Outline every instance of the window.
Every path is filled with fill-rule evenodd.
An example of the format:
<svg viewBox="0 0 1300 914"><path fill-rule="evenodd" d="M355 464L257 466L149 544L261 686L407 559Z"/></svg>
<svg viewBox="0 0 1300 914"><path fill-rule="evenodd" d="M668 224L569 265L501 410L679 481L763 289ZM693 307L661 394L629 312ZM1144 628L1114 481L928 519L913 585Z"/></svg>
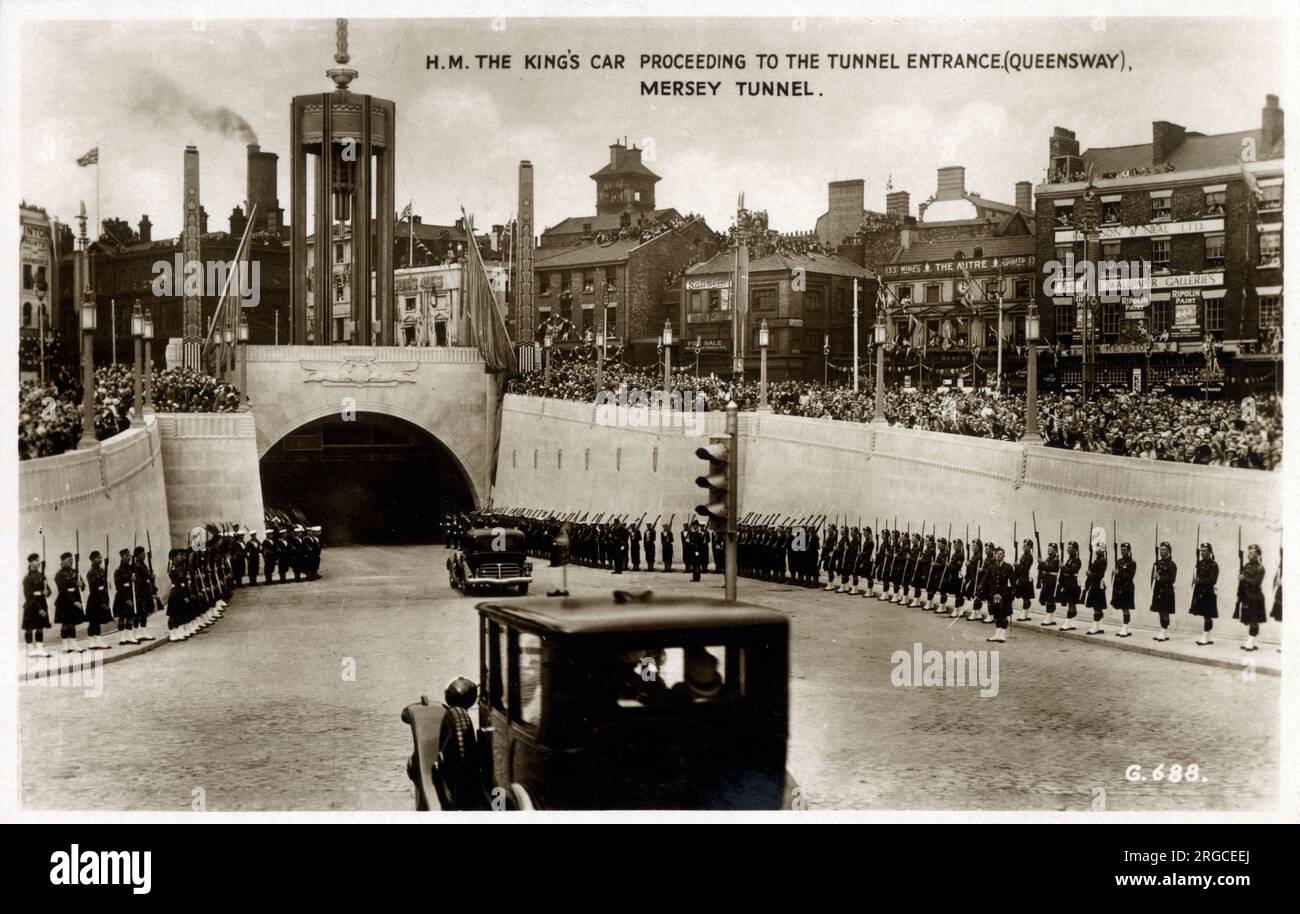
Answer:
<svg viewBox="0 0 1300 914"><path fill-rule="evenodd" d="M1074 249L1072 245L1058 245L1055 249L1055 258L1058 264L1065 265L1072 262Z"/></svg>
<svg viewBox="0 0 1300 914"><path fill-rule="evenodd" d="M689 293L689 310L693 313L703 313L708 306L708 292L698 290Z"/></svg>
<svg viewBox="0 0 1300 914"><path fill-rule="evenodd" d="M999 280L987 280L984 285L984 296L986 301L994 302L998 300L1001 293Z"/></svg>
<svg viewBox="0 0 1300 914"><path fill-rule="evenodd" d="M820 294L820 290L809 289L804 294L803 302L805 311L821 311L822 305L822 299Z"/></svg>
<svg viewBox="0 0 1300 914"><path fill-rule="evenodd" d="M582 274L582 287L584 293L590 293L594 292L594 273L590 270L585 270Z"/></svg>
<svg viewBox="0 0 1300 914"><path fill-rule="evenodd" d="M1280 210L1282 208L1283 194L1283 186L1280 182L1267 185L1260 186L1261 198L1258 208L1262 211Z"/></svg>
<svg viewBox="0 0 1300 914"><path fill-rule="evenodd" d="M804 334L804 349L809 352L819 352L822 345L822 338L818 331L812 330L806 330Z"/></svg>
<svg viewBox="0 0 1300 914"><path fill-rule="evenodd" d="M1259 266L1268 268L1281 266L1281 232L1264 232L1260 234L1259 255Z"/></svg>
<svg viewBox="0 0 1300 914"><path fill-rule="evenodd" d="M617 335L617 305L610 304L605 307L605 331L608 337L613 337ZM609 344L607 339L607 346Z"/></svg>
<svg viewBox="0 0 1300 914"><path fill-rule="evenodd" d="M28 327L32 326L32 317L33 311L31 302L29 301L23 303L23 326Z"/></svg>
<svg viewBox="0 0 1300 914"><path fill-rule="evenodd" d="M912 297L912 285L901 285L896 288L895 293L897 300L900 304L910 304Z"/></svg>
<svg viewBox="0 0 1300 914"><path fill-rule="evenodd" d="M23 289L30 290L33 288L33 279L32 264L28 263L23 263Z"/></svg>
<svg viewBox="0 0 1300 914"><path fill-rule="evenodd" d="M1056 307L1056 333L1071 334L1075 331L1075 324L1076 312L1074 303L1068 304L1058 304Z"/></svg>
<svg viewBox="0 0 1300 914"><path fill-rule="evenodd" d="M755 289L752 294L751 299L751 303L754 310L774 310L776 306L776 290L771 288ZM811 289L808 294L811 297L819 297L820 293L814 293Z"/></svg>
<svg viewBox="0 0 1300 914"><path fill-rule="evenodd" d="M1056 207L1056 222L1057 226L1068 227L1073 225L1073 205L1059 206Z"/></svg>
<svg viewBox="0 0 1300 914"><path fill-rule="evenodd" d="M593 331L594 321L594 308L583 308L582 313L582 331L584 335Z"/></svg>
<svg viewBox="0 0 1300 914"><path fill-rule="evenodd" d="M1211 332L1221 332L1223 328L1224 296L1220 296L1212 298L1205 298L1203 302L1204 310L1204 329Z"/></svg>
<svg viewBox="0 0 1300 914"><path fill-rule="evenodd" d="M801 344L800 335L797 330L783 330L779 332L784 336L788 334L789 338L790 354L801 354Z"/></svg>
<svg viewBox="0 0 1300 914"><path fill-rule="evenodd" d="M1152 221L1157 222L1168 221L1172 218L1171 207L1171 196L1152 197Z"/></svg>
<svg viewBox="0 0 1300 914"><path fill-rule="evenodd" d="M335 246L336 263L340 263L344 262L344 245L341 243L336 243Z"/></svg>
<svg viewBox="0 0 1300 914"><path fill-rule="evenodd" d="M1101 208L1101 220L1103 224L1118 224L1121 220L1121 212L1122 208L1121 201L1103 201Z"/></svg>
<svg viewBox="0 0 1300 914"><path fill-rule="evenodd" d="M846 288L840 287L835 292L836 310L840 313L847 313L850 309Z"/></svg>
<svg viewBox="0 0 1300 914"><path fill-rule="evenodd" d="M1220 190L1215 191L1207 191L1204 196L1204 209L1206 215L1223 215L1226 201L1226 191Z"/></svg>
<svg viewBox="0 0 1300 914"><path fill-rule="evenodd" d="M711 312L722 310L721 294L720 290L710 290L708 294L708 310Z"/></svg>
<svg viewBox="0 0 1300 914"><path fill-rule="evenodd" d="M1105 263L1118 263L1121 258L1121 243L1118 241L1107 241L1101 243L1101 260Z"/></svg>
<svg viewBox="0 0 1300 914"><path fill-rule="evenodd" d="M1032 284L1031 280L1022 278L1015 281L1015 299L1019 301L1027 301L1033 297Z"/></svg>
<svg viewBox="0 0 1300 914"><path fill-rule="evenodd" d="M1281 326L1281 301L1279 295L1262 295L1258 297L1259 313L1259 325L1261 329L1269 329Z"/></svg>
<svg viewBox="0 0 1300 914"><path fill-rule="evenodd" d="M1119 302L1102 302L1101 333L1107 335L1118 335L1123 308Z"/></svg>
<svg viewBox="0 0 1300 914"><path fill-rule="evenodd" d="M536 634L513 631L509 634L510 652L510 719L526 725L536 726L539 722L542 703L542 641Z"/></svg>
<svg viewBox="0 0 1300 914"><path fill-rule="evenodd" d="M925 284L925 304L940 303L941 286L937 283Z"/></svg>
<svg viewBox="0 0 1300 914"><path fill-rule="evenodd" d="M1154 269L1167 271L1169 269L1170 249L1170 240L1167 238L1158 238L1152 240L1152 265Z"/></svg>
<svg viewBox="0 0 1300 914"><path fill-rule="evenodd" d="M1223 267L1224 263L1225 243L1225 236L1221 234L1205 236L1205 267Z"/></svg>
<svg viewBox="0 0 1300 914"><path fill-rule="evenodd" d="M416 305L416 299L413 297L406 297L404 300L404 308L406 312L414 312Z"/></svg>
<svg viewBox="0 0 1300 914"><path fill-rule="evenodd" d="M617 276L617 272L611 269L606 272L604 278L604 284L606 292L612 293L617 291L618 287Z"/></svg>
<svg viewBox="0 0 1300 914"><path fill-rule="evenodd" d="M1170 331L1172 324L1172 302L1167 298L1158 300L1153 299L1151 303L1152 315L1152 332L1154 336Z"/></svg>

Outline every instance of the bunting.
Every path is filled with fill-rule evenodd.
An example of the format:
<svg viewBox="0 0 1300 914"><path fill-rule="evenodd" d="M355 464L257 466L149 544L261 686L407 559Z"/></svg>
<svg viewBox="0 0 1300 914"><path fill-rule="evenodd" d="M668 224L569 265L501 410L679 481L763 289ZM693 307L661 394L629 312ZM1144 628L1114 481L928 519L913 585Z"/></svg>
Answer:
<svg viewBox="0 0 1300 914"><path fill-rule="evenodd" d="M492 288L473 233L473 219L461 208L466 235L466 279L465 302L475 340L490 372L507 371L515 367L515 355L502 312Z"/></svg>

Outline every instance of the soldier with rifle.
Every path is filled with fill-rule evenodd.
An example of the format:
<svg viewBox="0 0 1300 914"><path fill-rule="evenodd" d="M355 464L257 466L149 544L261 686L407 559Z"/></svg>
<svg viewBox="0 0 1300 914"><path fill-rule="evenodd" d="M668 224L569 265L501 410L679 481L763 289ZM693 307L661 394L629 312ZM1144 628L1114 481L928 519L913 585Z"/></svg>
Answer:
<svg viewBox="0 0 1300 914"><path fill-rule="evenodd" d="M839 559L840 584L836 589L835 593L845 593L856 596L858 580L856 572L857 562L860 549L860 540L857 528L848 529L842 540L843 549Z"/></svg>
<svg viewBox="0 0 1300 914"><path fill-rule="evenodd" d="M955 614L955 618L967 618L971 620L977 619L980 610L978 590L978 585L983 557L983 546L977 532L977 537L970 543L969 556L966 562L962 587L962 602L968 599L972 602L970 608L964 612L959 611Z"/></svg>
<svg viewBox="0 0 1300 914"><path fill-rule="evenodd" d="M1256 641L1259 631L1259 626L1267 621L1262 586L1265 573L1261 558L1262 554L1259 545L1251 544L1248 549L1243 561L1239 547L1239 569L1238 591L1234 617L1248 627L1248 639L1242 649L1249 652L1259 650Z"/></svg>
<svg viewBox="0 0 1300 914"><path fill-rule="evenodd" d="M672 529L672 522L674 515L670 515L669 519L665 523L663 530L660 533L660 542L662 550L664 570L666 572L671 572L674 550L674 535Z"/></svg>
<svg viewBox="0 0 1300 914"><path fill-rule="evenodd" d="M908 605L912 608L921 607L928 571L932 564L936 546L933 533L927 536L924 533L924 521L922 531L914 542L916 552L911 574L911 581L912 597Z"/></svg>
<svg viewBox="0 0 1300 914"><path fill-rule="evenodd" d="M1079 555L1078 542L1070 541L1066 548L1066 556L1058 576L1057 589L1057 599L1067 606L1066 622L1061 626L1061 631L1070 631L1077 627L1073 621L1077 615L1077 606L1080 596L1080 589L1078 574L1082 567L1082 561Z"/></svg>
<svg viewBox="0 0 1300 914"><path fill-rule="evenodd" d="M827 574L828 580L825 590L830 591L835 588L834 556L839 546L839 533L837 524L833 523L828 526L826 536L821 548L820 563L821 569Z"/></svg>
<svg viewBox="0 0 1300 914"><path fill-rule="evenodd" d="M997 620L991 613L993 589L996 582L996 575L1000 570L997 561L997 554L1000 550L990 541L985 543L985 549L980 576L977 587L979 599L976 603L983 607L979 621L986 624L993 623ZM1007 614L1010 615L1010 604L1007 604Z"/></svg>
<svg viewBox="0 0 1300 914"><path fill-rule="evenodd" d="M639 571L640 567L642 540L641 522L645 517L644 513L641 518L633 523L629 531L629 542L631 562L632 571Z"/></svg>
<svg viewBox="0 0 1300 914"><path fill-rule="evenodd" d="M255 586L258 582L258 576L261 563L262 546L258 539L259 531L253 530L244 545L245 561L245 567L247 572L249 586Z"/></svg>
<svg viewBox="0 0 1300 914"><path fill-rule="evenodd" d="M63 553L60 558L61 566L55 576L55 606L54 623L60 626L61 650L65 652L81 652L86 649L77 643L76 627L84 621L85 616L81 592L84 588L84 583L79 570L79 531L77 531L77 553L74 561L74 553Z"/></svg>
<svg viewBox="0 0 1300 914"><path fill-rule="evenodd" d="M1114 608L1122 611L1122 627L1117 636L1123 638L1131 637L1128 627L1131 619L1131 613L1135 608L1135 578L1137 565L1131 554L1131 545L1127 542L1118 545L1112 584L1112 603Z"/></svg>
<svg viewBox="0 0 1300 914"><path fill-rule="evenodd" d="M865 527L858 555L857 577L866 582L860 593L865 597L872 595L874 590L874 565L876 545L872 527Z"/></svg>
<svg viewBox="0 0 1300 914"><path fill-rule="evenodd" d="M86 604L87 632L90 642L90 650L105 650L111 648L102 638L102 626L113 619L109 600L107 572L103 564L103 557L97 550L91 552L89 557L91 565L86 574L88 589ZM106 555L108 549L106 536Z"/></svg>
<svg viewBox="0 0 1300 914"><path fill-rule="evenodd" d="M1169 640L1168 630L1170 618L1175 613L1174 596L1174 588L1177 578L1177 566L1172 557L1171 545L1167 542L1161 542L1156 548L1156 559L1152 568L1152 600L1150 610L1158 614L1162 630L1152 639L1161 642Z"/></svg>
<svg viewBox="0 0 1300 914"><path fill-rule="evenodd" d="M1108 562L1103 528L1090 528L1090 541L1092 552L1088 565L1084 586L1083 602L1086 607L1093 610L1093 623L1086 632L1087 635L1103 634L1102 622L1107 605L1105 586L1105 578Z"/></svg>
<svg viewBox="0 0 1300 914"><path fill-rule="evenodd" d="M132 570L132 582L134 589L135 623L135 637L139 642L155 640L154 636L146 631L149 616L154 612L155 587L152 573L147 562L147 552L145 546L136 545Z"/></svg>
<svg viewBox="0 0 1300 914"><path fill-rule="evenodd" d="M985 640L992 642L1005 642L1009 631L1014 597L1015 579L1015 572L1011 564L1005 561L1004 549L996 548L986 570L987 592L993 620L996 627L994 634Z"/></svg>
<svg viewBox="0 0 1300 914"><path fill-rule="evenodd" d="M949 555L944 567L939 587L940 593L940 606L936 611L936 615L946 615L950 613L955 617L960 617L963 598L962 577L965 561L963 540L950 537L950 548ZM951 595L954 599L953 606L949 609L948 600Z"/></svg>
<svg viewBox="0 0 1300 914"><path fill-rule="evenodd" d="M44 630L51 627L48 611L47 598L52 594L45 573L45 561L40 554L32 553L27 556L28 569L23 579L23 628L29 656L38 657L46 657L51 656L44 646ZM44 535L42 531L42 549L44 550Z"/></svg>
<svg viewBox="0 0 1300 914"><path fill-rule="evenodd" d="M1208 645L1213 643L1210 634L1218 614L1217 605L1217 582L1220 570L1213 553L1212 545L1207 542L1199 544L1193 579L1193 586L1189 613L1203 618L1203 633L1197 641L1197 645ZM1199 540L1199 526L1196 539Z"/></svg>
<svg viewBox="0 0 1300 914"><path fill-rule="evenodd" d="M646 527L643 537L643 543L645 551L647 570L651 572L655 571L656 538L656 529L661 515L657 515L654 521Z"/></svg>
<svg viewBox="0 0 1300 914"><path fill-rule="evenodd" d="M120 636L119 645L140 643L133 633L136 618L133 570L131 558L131 550L122 547L119 551L119 565L114 571L114 596L113 613L118 625Z"/></svg>
<svg viewBox="0 0 1300 914"><path fill-rule="evenodd" d="M925 600L923 606L923 610L938 612L939 608L938 594L940 585L948 564L949 550L948 539L945 537L936 539L934 551L930 559L926 577L924 594Z"/></svg>

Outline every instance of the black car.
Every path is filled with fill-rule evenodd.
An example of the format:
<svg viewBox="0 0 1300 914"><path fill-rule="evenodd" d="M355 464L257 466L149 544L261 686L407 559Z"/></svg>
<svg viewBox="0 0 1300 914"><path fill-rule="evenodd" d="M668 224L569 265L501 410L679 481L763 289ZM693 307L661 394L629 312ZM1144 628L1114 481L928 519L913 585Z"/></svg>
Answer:
<svg viewBox="0 0 1300 914"><path fill-rule="evenodd" d="M527 594L532 578L532 565L525 550L525 535L519 529L497 527L493 528L473 528L461 535L459 545L447 562L450 586L468 593L477 591L510 590L520 595Z"/></svg>

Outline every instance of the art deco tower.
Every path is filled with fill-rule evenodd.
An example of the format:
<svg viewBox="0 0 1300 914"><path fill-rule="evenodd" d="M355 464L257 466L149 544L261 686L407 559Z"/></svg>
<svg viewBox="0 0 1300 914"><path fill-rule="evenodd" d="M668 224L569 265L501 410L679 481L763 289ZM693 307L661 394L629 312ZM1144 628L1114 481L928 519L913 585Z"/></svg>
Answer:
<svg viewBox="0 0 1300 914"><path fill-rule="evenodd" d="M392 101L350 92L348 86L358 73L348 67L347 20L338 19L336 63L326 74L335 84L334 91L293 97L291 104L292 342L324 345L339 343L393 345L396 339L393 289L395 106ZM308 264L307 240L309 163L314 214L312 229L315 241ZM308 302L308 272L312 274L312 303ZM372 294L370 274L376 277Z"/></svg>

